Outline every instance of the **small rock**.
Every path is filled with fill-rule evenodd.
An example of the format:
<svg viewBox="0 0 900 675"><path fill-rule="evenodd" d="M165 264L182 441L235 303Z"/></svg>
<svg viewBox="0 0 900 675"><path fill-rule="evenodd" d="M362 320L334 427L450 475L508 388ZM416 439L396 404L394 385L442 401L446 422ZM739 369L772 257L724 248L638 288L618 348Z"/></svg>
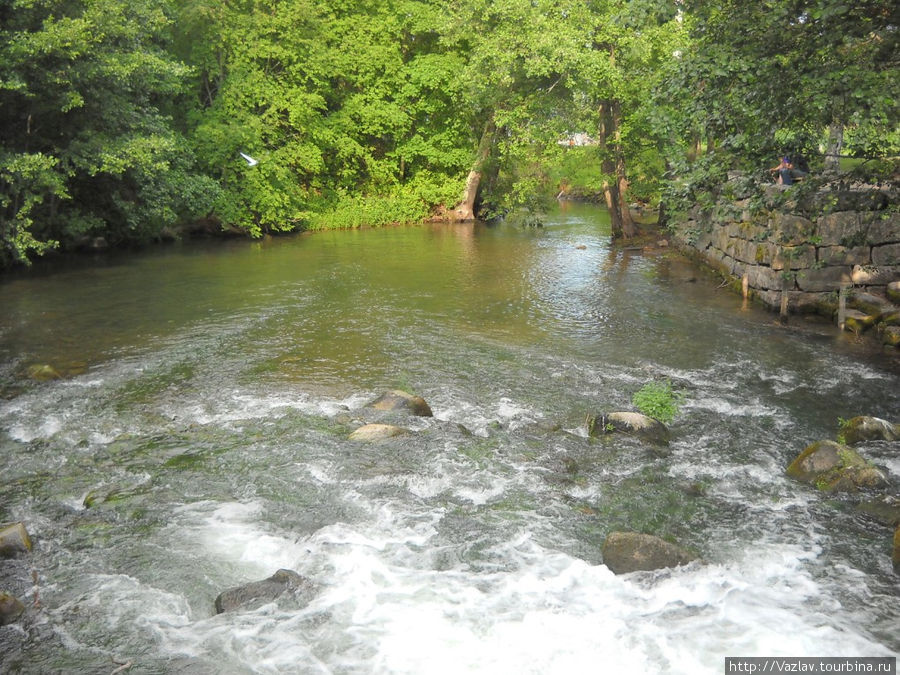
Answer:
<svg viewBox="0 0 900 675"><path fill-rule="evenodd" d="M5 558L13 557L22 553L29 553L32 549L32 543L29 535L23 523L18 522L16 523L0 526L0 557Z"/></svg>
<svg viewBox="0 0 900 675"><path fill-rule="evenodd" d="M349 435L349 439L354 441L371 442L383 440L404 434L409 433L409 430L396 426L384 424L367 424L355 430Z"/></svg>
<svg viewBox="0 0 900 675"><path fill-rule="evenodd" d="M857 416L841 424L839 432L842 442L848 445L854 445L861 442L877 440L894 441L900 439L900 426L879 418L868 416Z"/></svg>
<svg viewBox="0 0 900 675"><path fill-rule="evenodd" d="M217 613L221 613L239 610L249 611L273 601L286 594L291 594L300 602L302 606L306 605L315 594L317 589L315 584L308 579L291 570L280 569L269 578L224 591L215 599L215 608Z"/></svg>
<svg viewBox="0 0 900 675"><path fill-rule="evenodd" d="M25 607L16 597L6 592L0 592L0 625L7 625L14 622L24 613Z"/></svg>
<svg viewBox="0 0 900 675"><path fill-rule="evenodd" d="M383 394L373 402L369 403L367 407L387 411L405 410L417 416L432 417L433 415L432 410L424 399L400 390L393 390Z"/></svg>
<svg viewBox="0 0 900 675"><path fill-rule="evenodd" d="M678 546L665 541L656 536L630 532L611 532L602 546L603 563L616 574L624 574L635 571L647 571L683 565L697 559L697 556Z"/></svg>
<svg viewBox="0 0 900 675"><path fill-rule="evenodd" d="M664 424L648 416L634 412L613 412L605 415L593 416L588 417L588 432L590 436L598 436L609 433L618 432L633 434L650 442L665 445L669 444L669 430Z"/></svg>
<svg viewBox="0 0 900 675"><path fill-rule="evenodd" d="M791 464L786 471L788 475L803 482L815 485L818 489L830 492L839 491L854 491L860 487L875 488L886 485L886 479L882 472L868 462L854 450L848 446L826 440L810 444Z"/></svg>

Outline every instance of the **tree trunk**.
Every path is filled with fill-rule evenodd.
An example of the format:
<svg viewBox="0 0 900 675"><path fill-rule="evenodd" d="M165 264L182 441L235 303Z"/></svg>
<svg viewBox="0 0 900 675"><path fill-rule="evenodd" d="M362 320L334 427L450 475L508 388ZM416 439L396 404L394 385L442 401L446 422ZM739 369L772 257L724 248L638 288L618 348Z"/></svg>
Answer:
<svg viewBox="0 0 900 675"><path fill-rule="evenodd" d="M636 229L627 201L627 190L628 184L626 174L625 154L621 139L621 104L615 100L611 105L611 119L613 127L611 130L613 134L615 157L616 180L618 191L618 197L623 237L627 239L635 237Z"/></svg>
<svg viewBox="0 0 900 675"><path fill-rule="evenodd" d="M473 221L475 217L475 204L483 173L484 166L490 156L496 130L492 117L485 126L479 145L475 161L468 175L462 200L453 210L451 215L453 221L462 222Z"/></svg>
<svg viewBox="0 0 900 675"><path fill-rule="evenodd" d="M828 144L824 161L824 167L825 171L832 171L836 172L840 170L840 159L843 143L843 134L844 128L842 124L837 122L833 122L829 127L829 135Z"/></svg>
<svg viewBox="0 0 900 675"><path fill-rule="evenodd" d="M598 143L601 153L601 169L603 176L602 190L611 221L612 235L614 239L623 237L623 227L615 154L611 146L610 137L613 126L611 107L608 103L602 103L600 107L600 123L598 133Z"/></svg>

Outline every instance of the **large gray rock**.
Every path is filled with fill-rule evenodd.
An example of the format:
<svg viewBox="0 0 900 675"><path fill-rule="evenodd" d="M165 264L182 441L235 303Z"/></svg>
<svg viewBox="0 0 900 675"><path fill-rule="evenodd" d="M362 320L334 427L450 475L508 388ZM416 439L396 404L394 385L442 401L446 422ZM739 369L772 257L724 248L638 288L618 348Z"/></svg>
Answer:
<svg viewBox="0 0 900 675"><path fill-rule="evenodd" d="M369 403L367 407L387 411L395 411L399 410L406 411L416 416L433 417L432 410L424 399L400 390L393 390L384 393L374 401Z"/></svg>
<svg viewBox="0 0 900 675"><path fill-rule="evenodd" d="M847 445L854 445L861 442L878 440L893 441L900 439L900 426L879 418L868 416L857 416L841 424L839 432L840 440Z"/></svg>
<svg viewBox="0 0 900 675"><path fill-rule="evenodd" d="M307 605L317 591L316 585L308 579L291 570L280 569L269 578L227 590L220 594L215 601L215 608L217 613L221 613L240 610L247 611L252 610L286 595L290 595L302 606Z"/></svg>
<svg viewBox="0 0 900 675"><path fill-rule="evenodd" d="M350 440L362 442L372 442L384 440L408 433L408 429L386 424L367 424L353 431L349 436Z"/></svg>
<svg viewBox="0 0 900 675"><path fill-rule="evenodd" d="M618 432L631 434L653 443L664 445L669 443L669 430L665 425L657 420L643 414L634 412L614 412L603 415L588 417L588 432L590 436L600 436L605 434Z"/></svg>
<svg viewBox="0 0 900 675"><path fill-rule="evenodd" d="M656 536L630 532L611 532L602 546L603 563L616 574L623 574L636 571L647 571L683 565L697 559L697 556L678 546L665 541Z"/></svg>
<svg viewBox="0 0 900 675"><path fill-rule="evenodd" d="M787 474L795 479L814 485L821 490L830 492L841 491L854 491L860 488L879 488L887 484L884 474L847 445L826 440L816 442L808 446L788 467Z"/></svg>
<svg viewBox="0 0 900 675"><path fill-rule="evenodd" d="M17 522L10 524L0 525L0 557L6 558L15 556L22 553L29 553L32 549L32 543L29 535L23 523Z"/></svg>

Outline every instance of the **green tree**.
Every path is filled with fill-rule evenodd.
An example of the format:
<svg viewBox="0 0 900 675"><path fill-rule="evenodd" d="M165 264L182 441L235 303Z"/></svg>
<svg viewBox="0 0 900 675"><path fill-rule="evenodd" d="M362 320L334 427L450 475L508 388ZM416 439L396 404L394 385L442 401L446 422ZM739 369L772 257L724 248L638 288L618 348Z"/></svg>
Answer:
<svg viewBox="0 0 900 675"><path fill-rule="evenodd" d="M768 160L786 144L817 144L827 128L831 130L831 156L838 153L843 129L863 129L871 137L877 129L883 138L897 138L899 81L898 72L898 30L900 11L896 3L883 0L864 0L852 3L841 0L763 0L759 2L685 0L683 4L695 43L682 57L678 75L661 96L681 101L683 130L717 139L733 160L743 159L751 166ZM881 153L897 153L898 147L881 147Z"/></svg>
<svg viewBox="0 0 900 675"><path fill-rule="evenodd" d="M3 245L2 263L26 262L30 254L38 254L55 245L73 246L89 237L102 236L113 242L142 241L157 237L163 228L203 208L206 194L215 193L215 185L194 173L191 158L180 135L172 129L171 109L183 90L187 69L166 51L169 22L163 0L141 0L125 3L108 0L4 0L0 5L0 239Z"/></svg>

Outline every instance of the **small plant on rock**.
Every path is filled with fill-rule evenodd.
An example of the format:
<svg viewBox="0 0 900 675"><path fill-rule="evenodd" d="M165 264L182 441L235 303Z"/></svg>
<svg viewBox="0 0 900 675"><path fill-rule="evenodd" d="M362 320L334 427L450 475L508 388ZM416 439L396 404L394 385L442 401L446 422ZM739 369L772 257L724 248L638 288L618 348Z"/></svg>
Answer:
<svg viewBox="0 0 900 675"><path fill-rule="evenodd" d="M647 383L632 396L632 403L641 413L666 424L672 421L678 413L684 398L684 394L673 390L671 382L667 380L663 382L655 382Z"/></svg>

